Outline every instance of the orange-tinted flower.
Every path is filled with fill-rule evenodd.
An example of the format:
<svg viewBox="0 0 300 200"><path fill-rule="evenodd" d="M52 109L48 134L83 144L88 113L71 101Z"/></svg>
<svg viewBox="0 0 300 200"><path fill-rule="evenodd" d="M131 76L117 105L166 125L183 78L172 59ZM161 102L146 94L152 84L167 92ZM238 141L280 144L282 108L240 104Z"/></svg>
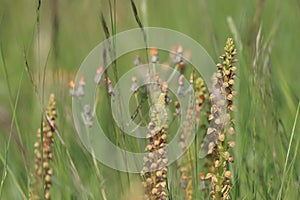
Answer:
<svg viewBox="0 0 300 200"><path fill-rule="evenodd" d="M200 172L199 175L200 180L204 180L205 178L205 176L203 172Z"/></svg>
<svg viewBox="0 0 300 200"><path fill-rule="evenodd" d="M178 108L180 107L180 105L179 101L175 101L174 104L175 107Z"/></svg>
<svg viewBox="0 0 300 200"><path fill-rule="evenodd" d="M155 48L151 48L150 50L150 54L151 56L155 56L158 55L158 50Z"/></svg>
<svg viewBox="0 0 300 200"><path fill-rule="evenodd" d="M72 79L69 83L69 88L73 89L75 86L74 81Z"/></svg>
<svg viewBox="0 0 300 200"><path fill-rule="evenodd" d="M101 74L101 73L103 69L103 67L101 66L99 67L98 67L96 72L97 74Z"/></svg>

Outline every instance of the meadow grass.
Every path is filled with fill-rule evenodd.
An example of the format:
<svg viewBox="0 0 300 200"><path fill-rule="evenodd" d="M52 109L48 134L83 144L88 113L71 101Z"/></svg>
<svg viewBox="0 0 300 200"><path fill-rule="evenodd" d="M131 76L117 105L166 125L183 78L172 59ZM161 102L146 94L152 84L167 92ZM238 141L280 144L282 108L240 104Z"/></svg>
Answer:
<svg viewBox="0 0 300 200"><path fill-rule="evenodd" d="M196 0L185 2L179 0L165 1L100 1L77 2L73 1L45 1L19 2L4 0L0 2L0 158L0 199L28 199L33 179L35 159L34 150L37 129L42 127L42 121L46 118L44 113L50 93L55 93L58 117L54 134L51 186L52 199L140 199L143 195L142 179L139 174L124 173L112 169L97 161L94 154L87 151L77 136L73 122L68 82L75 77L76 72L83 60L92 48L109 36L128 29L146 26L155 26L173 29L185 33L201 44L218 64L218 56L223 54L226 38L233 37L238 54L235 104L236 133L234 137L236 146L233 150L234 163L229 164L228 168L233 174L230 193L231 199L300 199L299 112L300 89L298 61L298 54L300 27L300 4L297 0L279 1L264 0L250 1L212 1ZM210 186L209 181L200 181L200 172L209 170L209 159L198 159L197 154L206 130L200 129L194 142L182 159L193 164L188 165L189 173L179 170L182 165L179 160L168 167L167 184L168 199L189 199L187 194L192 191L192 199L205 199L209 197ZM136 150L147 143L137 144L134 138L124 135L114 122L109 109L110 99L102 85L97 108L97 115L112 142L125 149ZM113 84L127 71L132 68L136 52L127 55L114 62L106 76L111 78ZM191 190L187 191L182 188L182 171L189 176L188 180L192 180ZM144 96L138 94L131 103L133 109ZM167 60L167 55L160 51L159 57L162 61ZM149 107L145 106L137 116L147 113ZM146 60L145 51L140 51L141 58ZM171 135L177 127L173 126L168 129ZM206 121L206 114L202 113L201 120ZM198 52L191 52L193 57ZM170 109L175 112L173 104ZM114 40L112 46L116 48Z"/></svg>

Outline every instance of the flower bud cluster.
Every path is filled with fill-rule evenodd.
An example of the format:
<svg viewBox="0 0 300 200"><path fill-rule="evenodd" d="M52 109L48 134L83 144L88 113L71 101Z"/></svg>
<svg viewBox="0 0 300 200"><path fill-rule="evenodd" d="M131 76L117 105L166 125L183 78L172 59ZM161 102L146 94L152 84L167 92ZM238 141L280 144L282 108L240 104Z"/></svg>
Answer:
<svg viewBox="0 0 300 200"><path fill-rule="evenodd" d="M53 173L53 169L51 167L51 161L53 157L52 148L54 143L54 139L53 134L55 130L55 120L57 116L55 96L51 93L48 106L46 110L46 117L43 122L42 130L39 128L37 135L37 141L34 145L35 150L34 151L36 158L35 162L36 182L36 188L35 186L36 192L35 190L30 198L37 199L37 194L43 191L43 199L51 199L50 190L52 185L51 178Z"/></svg>
<svg viewBox="0 0 300 200"><path fill-rule="evenodd" d="M150 200L166 200L168 195L167 194L167 183L168 161L166 147L167 143L167 134L168 126L166 125L167 113L165 109L166 104L164 90L157 100L155 108L151 110L151 121L148 125L148 130L147 139L149 140L149 144L146 146L145 151L147 154L144 158L144 166L141 175L144 179L143 184L145 188L145 199Z"/></svg>
<svg viewBox="0 0 300 200"><path fill-rule="evenodd" d="M234 148L235 144L231 137L234 133L234 119L231 114L234 110L233 99L235 95L235 91L233 87L234 86L236 74L235 75L236 67L233 65L238 61L234 57L237 53L232 39L228 38L224 49L226 53L221 56L220 55L221 63L217 64L217 73L213 80L213 90L216 90L210 96L212 102L211 113L209 117L210 122L210 126L207 131L207 137L202 146L207 146L207 154L211 154L212 164L212 170L206 176L202 176L202 179L211 179L211 188L210 195L212 199L230 199L229 191L232 187L231 179L233 178L233 174L229 168L229 164L234 161L233 157L229 152L230 148Z"/></svg>

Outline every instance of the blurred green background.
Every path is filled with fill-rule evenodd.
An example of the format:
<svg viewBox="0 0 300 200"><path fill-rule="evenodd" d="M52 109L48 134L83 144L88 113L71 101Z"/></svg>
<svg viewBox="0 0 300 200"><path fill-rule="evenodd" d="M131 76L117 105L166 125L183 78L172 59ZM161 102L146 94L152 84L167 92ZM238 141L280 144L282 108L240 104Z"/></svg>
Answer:
<svg viewBox="0 0 300 200"><path fill-rule="evenodd" d="M300 159L298 146L300 138L299 134L300 126L296 124L291 146L289 146L298 103L300 98L300 69L299 65L300 29L300 1L296 0L278 1L264 0L250 1L192 0L188 1L174 0L170 1L140 0L135 2L143 25L168 28L179 31L193 38L203 46L217 63L223 49L227 37L233 37L238 51L238 59L237 114L236 112L237 127L234 169L235 173L234 186L232 193L233 199L277 199L282 184L282 199L300 199ZM76 182L70 171L66 153L60 143L55 143L54 154L53 199L81 199L86 195L90 199L101 199L99 185L90 154L84 149L77 136L72 122L71 99L68 92L68 81L75 78L76 72L84 58L97 44L105 39L100 17L102 12L110 30L111 25L109 1L62 1L54 0L41 2L41 7L37 11L38 1L18 1L0 0L0 46L1 50L0 73L0 151L1 199L22 199L28 195L30 179L34 164L33 146L42 115L42 107L39 99L46 104L50 93L56 93L58 109L58 128L64 139L81 179L81 183ZM127 176L99 164L104 177L104 186L109 199L121 199L138 187L138 175L130 175L131 185L127 184ZM116 1L116 31L119 32L138 27L129 0ZM132 68L133 55L126 60L128 69ZM37 94L31 82L30 73L37 87ZM28 60L29 72L25 68L25 54ZM12 135L8 151L6 150L10 133ZM44 67L46 66L45 85L43 86ZM286 172L284 166L287 160ZM287 158L288 148L290 152ZM113 7L115 2L111 1Z"/></svg>

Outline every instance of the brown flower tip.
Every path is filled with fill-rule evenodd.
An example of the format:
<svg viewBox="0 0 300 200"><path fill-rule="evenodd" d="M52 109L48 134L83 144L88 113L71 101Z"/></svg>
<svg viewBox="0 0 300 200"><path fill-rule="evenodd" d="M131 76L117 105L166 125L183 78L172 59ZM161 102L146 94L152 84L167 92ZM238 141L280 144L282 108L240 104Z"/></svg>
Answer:
<svg viewBox="0 0 300 200"><path fill-rule="evenodd" d="M75 86L74 81L72 79L69 83L69 88L73 89Z"/></svg>
<svg viewBox="0 0 300 200"><path fill-rule="evenodd" d="M96 72L97 74L101 74L102 70L103 72L103 67L101 66L99 67L98 67Z"/></svg>
<svg viewBox="0 0 300 200"><path fill-rule="evenodd" d="M157 48L151 48L150 51L150 55L153 56L157 56L158 55L158 51Z"/></svg>
<svg viewBox="0 0 300 200"><path fill-rule="evenodd" d="M180 105L179 101L175 101L174 104L175 107L178 108L180 107Z"/></svg>
<svg viewBox="0 0 300 200"><path fill-rule="evenodd" d="M203 172L200 172L199 175L200 180L205 180L205 176Z"/></svg>

